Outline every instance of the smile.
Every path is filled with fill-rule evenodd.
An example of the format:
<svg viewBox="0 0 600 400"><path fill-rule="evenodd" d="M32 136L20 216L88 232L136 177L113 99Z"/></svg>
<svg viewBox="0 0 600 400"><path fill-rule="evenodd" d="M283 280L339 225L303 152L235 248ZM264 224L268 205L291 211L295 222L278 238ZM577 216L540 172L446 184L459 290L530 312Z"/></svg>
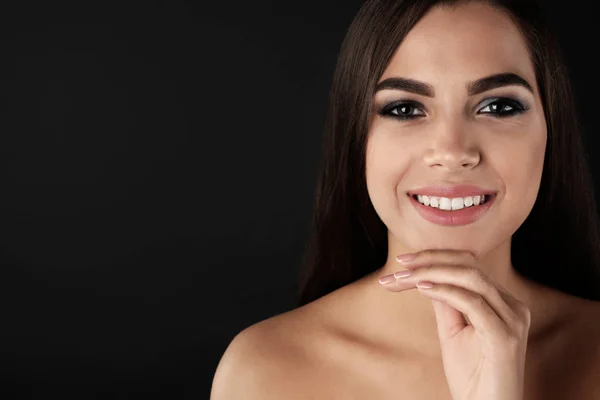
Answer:
<svg viewBox="0 0 600 400"><path fill-rule="evenodd" d="M418 195L414 194L413 198L423 205L441 209L442 210L458 210L474 206L478 206L485 203L491 199L491 195L482 195L462 197L453 198L432 196Z"/></svg>
<svg viewBox="0 0 600 400"><path fill-rule="evenodd" d="M407 194L410 201L418 212L424 219L437 225L454 226L458 226L470 224L478 220L486 214L495 202L497 194L489 194L478 196L472 196L456 198L451 198L432 196L411 195ZM428 201L428 205L424 204Z"/></svg>

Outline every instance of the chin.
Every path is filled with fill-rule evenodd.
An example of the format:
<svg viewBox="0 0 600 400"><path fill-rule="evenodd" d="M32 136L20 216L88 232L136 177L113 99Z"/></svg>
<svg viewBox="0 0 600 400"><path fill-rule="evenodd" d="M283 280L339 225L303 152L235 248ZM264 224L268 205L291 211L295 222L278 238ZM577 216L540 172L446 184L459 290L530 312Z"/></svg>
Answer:
<svg viewBox="0 0 600 400"><path fill-rule="evenodd" d="M503 242L499 235L474 234L465 228L463 232L458 232L455 228L450 235L446 232L441 232L437 229L432 229L427 232L411 232L400 235L391 234L390 240L396 240L401 247L405 247L414 251L419 251L429 249L448 249L470 251L477 259L491 251ZM487 232L493 232L492 229Z"/></svg>

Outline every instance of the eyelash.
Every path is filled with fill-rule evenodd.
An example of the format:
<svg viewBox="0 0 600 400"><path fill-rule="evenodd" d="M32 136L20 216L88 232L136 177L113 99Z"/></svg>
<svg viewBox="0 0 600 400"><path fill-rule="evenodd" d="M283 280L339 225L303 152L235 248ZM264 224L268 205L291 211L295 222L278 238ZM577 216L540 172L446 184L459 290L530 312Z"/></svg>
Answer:
<svg viewBox="0 0 600 400"><path fill-rule="evenodd" d="M487 103L484 109L494 104L502 104L507 105L512 108L512 111L502 113L498 112L485 112L482 114L490 114L494 116L494 118L507 118L521 114L527 111L529 107L514 99L500 97L494 99L494 101ZM422 110L423 106L419 103L414 101L401 101L399 102L395 102L385 106L378 112L378 114L385 117L389 117L401 120L411 120L423 116L421 115L392 114L391 111L406 106L417 108ZM504 110L504 107L500 108Z"/></svg>

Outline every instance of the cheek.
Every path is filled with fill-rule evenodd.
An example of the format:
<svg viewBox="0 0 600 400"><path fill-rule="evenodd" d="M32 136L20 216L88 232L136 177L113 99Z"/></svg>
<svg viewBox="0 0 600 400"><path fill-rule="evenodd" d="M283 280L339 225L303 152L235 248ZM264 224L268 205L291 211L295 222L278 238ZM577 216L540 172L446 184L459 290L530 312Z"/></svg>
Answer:
<svg viewBox="0 0 600 400"><path fill-rule="evenodd" d="M374 134L368 141L366 155L366 178L368 194L378 214L383 217L382 212L392 212L397 206L397 196L402 195L398 190L407 188L402 188L401 183L411 164L410 156L411 152L409 148L401 143L397 140L390 140L387 135L378 135Z"/></svg>
<svg viewBox="0 0 600 400"><path fill-rule="evenodd" d="M537 137L533 137L531 141L520 142L516 142L502 152L495 155L497 159L498 171L505 185L505 197L504 201L511 211L505 211L515 215L523 222L532 209L538 194L543 168L546 140L545 135Z"/></svg>
<svg viewBox="0 0 600 400"><path fill-rule="evenodd" d="M518 178L520 182L527 187L529 192L534 192L534 197L536 194L540 184L544 161L544 156L546 144L545 134L538 139L534 139L529 143L519 146L519 150L518 157L510 157L513 163L514 172L514 176Z"/></svg>

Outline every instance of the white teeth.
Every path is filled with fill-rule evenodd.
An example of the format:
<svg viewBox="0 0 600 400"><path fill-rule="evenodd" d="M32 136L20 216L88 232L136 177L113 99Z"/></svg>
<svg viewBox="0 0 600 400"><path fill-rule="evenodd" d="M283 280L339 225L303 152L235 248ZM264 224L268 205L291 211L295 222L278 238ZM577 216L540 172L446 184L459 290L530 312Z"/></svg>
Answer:
<svg viewBox="0 0 600 400"><path fill-rule="evenodd" d="M443 210L450 210L452 209L451 204L451 199L443 197L441 197L439 203L439 208Z"/></svg>
<svg viewBox="0 0 600 400"><path fill-rule="evenodd" d="M470 207L474 205L476 206L484 203L484 195L478 196L472 196L461 198L450 198L430 196L417 195L418 201L422 204L436 208L444 210L457 210Z"/></svg>
<svg viewBox="0 0 600 400"><path fill-rule="evenodd" d="M453 198L451 202L452 210L464 209L464 199L462 198Z"/></svg>
<svg viewBox="0 0 600 400"><path fill-rule="evenodd" d="M417 196L419 199L419 203L422 203L426 205L427 207L429 204L429 196L423 196L419 195Z"/></svg>

